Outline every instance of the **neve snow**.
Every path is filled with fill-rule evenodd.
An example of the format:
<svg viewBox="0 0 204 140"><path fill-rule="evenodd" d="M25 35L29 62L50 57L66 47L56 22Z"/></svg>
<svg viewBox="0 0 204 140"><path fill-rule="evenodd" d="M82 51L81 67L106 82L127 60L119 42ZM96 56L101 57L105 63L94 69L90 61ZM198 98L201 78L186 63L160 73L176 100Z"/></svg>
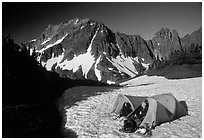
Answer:
<svg viewBox="0 0 204 140"><path fill-rule="evenodd" d="M66 100L66 104L63 104L66 114L64 114L66 119L65 129L71 129L76 132L79 138L107 138L136 138L141 137L134 133L123 133L118 130L122 127L123 122L119 120L113 120L112 115L114 116L114 114L110 114L110 112L117 96L120 93L129 95L148 96L165 93L171 93L180 101L182 100L187 102L188 108L189 116L185 116L170 123L165 123L161 125L156 127L153 131L153 138L167 138L171 137L188 138L195 138L202 137L202 77L187 79L173 80L169 80L163 77L155 76L150 77L145 75L131 80L126 82L122 83L122 85L127 85L122 88L104 92L102 91L89 96L92 91L98 91L99 88L106 90L108 87L89 87L70 89L64 93L64 96L62 100ZM83 96L85 95L88 97L84 100L78 100L79 96ZM137 86L141 84L145 86ZM74 100L75 102L73 106Z"/></svg>

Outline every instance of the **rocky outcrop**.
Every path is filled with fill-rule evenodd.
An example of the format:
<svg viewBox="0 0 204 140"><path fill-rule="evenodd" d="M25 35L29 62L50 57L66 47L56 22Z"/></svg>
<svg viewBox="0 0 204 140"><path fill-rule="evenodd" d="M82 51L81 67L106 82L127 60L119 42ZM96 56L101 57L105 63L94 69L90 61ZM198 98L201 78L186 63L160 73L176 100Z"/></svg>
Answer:
<svg viewBox="0 0 204 140"><path fill-rule="evenodd" d="M195 31L189 35L190 34L185 35L181 40L182 44L182 46L187 47L187 48L191 46L191 44L199 44L197 45L202 46L202 27L200 28L196 31Z"/></svg>
<svg viewBox="0 0 204 140"><path fill-rule="evenodd" d="M150 40L146 41L139 35L128 35L118 32L115 33L102 23L100 23L91 19L82 19L77 18L70 20L66 23L62 23L58 25L48 25L48 26L39 37L34 40L29 42L27 45L30 50L30 54L35 54L37 61L49 71L55 71L62 77L76 79L88 79L100 81L105 83L114 84L119 82L124 79L136 76L145 72L156 59L162 60L167 59L171 52L181 48L181 46L187 44L190 40L188 36L183 39L180 38L176 30L171 31L167 28L163 28L155 34L155 36ZM197 39L197 32L189 37L194 36ZM192 41L196 42L198 40L192 39Z"/></svg>
<svg viewBox="0 0 204 140"><path fill-rule="evenodd" d="M168 57L172 51L179 49L180 49L181 45L180 37L178 36L178 32L175 30L170 31L172 30L166 28L162 28L160 31L156 32L154 37L150 40L148 41L148 45L149 45L155 57L160 59L160 60L164 59L168 59Z"/></svg>

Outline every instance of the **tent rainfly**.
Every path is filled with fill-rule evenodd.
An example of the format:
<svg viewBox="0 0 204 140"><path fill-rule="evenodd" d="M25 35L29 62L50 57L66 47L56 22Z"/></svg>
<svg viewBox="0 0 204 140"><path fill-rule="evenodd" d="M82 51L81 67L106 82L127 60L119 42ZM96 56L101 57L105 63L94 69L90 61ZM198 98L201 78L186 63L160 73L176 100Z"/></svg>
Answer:
<svg viewBox="0 0 204 140"><path fill-rule="evenodd" d="M176 99L171 93L166 93L168 94L163 94L151 96L152 97L135 96L131 96L127 95L119 94L113 106L112 112L114 112L117 114L119 114L122 108L124 102L126 102L130 103L133 111L137 109L137 107L139 107L143 101L147 100L149 104L149 109L148 107L147 113L144 119L140 125L141 126L143 126L147 124L152 126L153 127L154 127L166 122L170 122L188 114L187 110L188 109ZM130 113L129 117L131 115Z"/></svg>

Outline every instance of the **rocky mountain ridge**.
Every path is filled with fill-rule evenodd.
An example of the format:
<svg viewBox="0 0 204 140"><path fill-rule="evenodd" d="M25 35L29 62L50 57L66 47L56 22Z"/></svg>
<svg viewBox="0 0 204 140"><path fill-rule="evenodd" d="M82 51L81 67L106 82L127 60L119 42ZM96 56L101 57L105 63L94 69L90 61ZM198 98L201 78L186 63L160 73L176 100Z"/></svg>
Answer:
<svg viewBox="0 0 204 140"><path fill-rule="evenodd" d="M168 59L169 55L174 51L189 46L193 43L202 45L202 31L201 27L198 31L194 32L190 35L185 36L184 38L180 38L177 31L162 28L160 31L156 32L154 37L149 40L145 40L139 35L128 35L118 32L115 33L104 24L91 19L82 19L77 18L69 20L67 23L62 23L58 25L49 25L42 33L39 37L26 44L27 48L30 49L30 55L35 55L38 62L49 71L54 71L62 77L74 79L87 79L99 81L110 84L118 83L124 79L134 77L146 72L153 64L155 60L159 59L161 60Z"/></svg>

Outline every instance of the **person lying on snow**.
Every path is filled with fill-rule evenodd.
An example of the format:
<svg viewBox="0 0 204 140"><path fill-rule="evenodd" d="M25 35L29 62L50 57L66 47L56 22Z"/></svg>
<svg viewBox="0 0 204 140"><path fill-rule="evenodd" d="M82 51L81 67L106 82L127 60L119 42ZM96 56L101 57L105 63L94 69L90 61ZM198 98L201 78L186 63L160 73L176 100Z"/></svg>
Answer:
<svg viewBox="0 0 204 140"><path fill-rule="evenodd" d="M133 112L126 116L126 119L124 121L124 125L120 131L128 133L135 132L146 136L151 135L151 127L150 127L147 125L144 126L146 127L139 128L139 126L143 120L146 115L148 108L149 105L147 100L143 101L145 102L142 102L140 106ZM122 109L123 111L123 108Z"/></svg>

